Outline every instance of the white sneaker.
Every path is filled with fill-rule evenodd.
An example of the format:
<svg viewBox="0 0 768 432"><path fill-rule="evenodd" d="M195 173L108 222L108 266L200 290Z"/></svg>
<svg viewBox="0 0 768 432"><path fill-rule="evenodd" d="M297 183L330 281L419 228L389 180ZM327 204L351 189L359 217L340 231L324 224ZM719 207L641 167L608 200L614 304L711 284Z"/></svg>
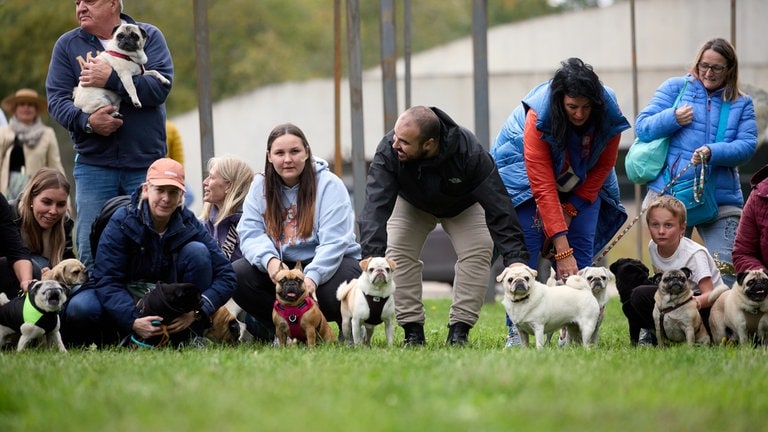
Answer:
<svg viewBox="0 0 768 432"><path fill-rule="evenodd" d="M559 335L558 342L558 347L560 348L566 345L567 343L567 330L566 328L562 328Z"/></svg>
<svg viewBox="0 0 768 432"><path fill-rule="evenodd" d="M507 333L504 349L508 349L516 347L521 346L521 340L518 332L516 327L513 323L509 328Z"/></svg>

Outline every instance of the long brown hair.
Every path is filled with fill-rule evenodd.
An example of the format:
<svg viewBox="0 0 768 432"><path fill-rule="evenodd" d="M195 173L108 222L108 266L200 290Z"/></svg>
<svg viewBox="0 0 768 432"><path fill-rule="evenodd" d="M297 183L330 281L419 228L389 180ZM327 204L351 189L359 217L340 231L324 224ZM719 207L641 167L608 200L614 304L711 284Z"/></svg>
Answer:
<svg viewBox="0 0 768 432"><path fill-rule="evenodd" d="M317 190L317 176L310 146L302 130L291 123L275 126L268 137L264 176L265 176L264 189L266 204L266 209L264 217L267 232L270 237L279 240L282 236L284 217L284 208L282 202L282 188L284 184L280 176L269 161L269 156L274 140L284 135L294 135L300 139L307 153L307 159L303 170L299 177L299 183L297 203L297 233L300 238L310 238L314 227L315 205Z"/></svg>
<svg viewBox="0 0 768 432"><path fill-rule="evenodd" d="M37 222L33 214L32 205L33 199L47 189L63 189L69 198L71 186L65 175L55 168L41 168L29 181L24 188L17 204L17 208L21 223L20 231L23 242L33 253L42 253L44 249L44 231ZM66 212L61 219L53 225L49 233L50 237L48 241L52 248L52 256L48 257L51 267L55 266L62 258L66 244L65 221L70 217Z"/></svg>
<svg viewBox="0 0 768 432"><path fill-rule="evenodd" d="M700 48L694 60L691 70L692 75L699 79L700 77L698 66L705 51L711 49L724 57L727 63L727 68L724 72L726 75L723 84L724 89L722 100L735 102L741 94L738 84L738 61L734 47L727 41L721 38L715 38L704 43Z"/></svg>

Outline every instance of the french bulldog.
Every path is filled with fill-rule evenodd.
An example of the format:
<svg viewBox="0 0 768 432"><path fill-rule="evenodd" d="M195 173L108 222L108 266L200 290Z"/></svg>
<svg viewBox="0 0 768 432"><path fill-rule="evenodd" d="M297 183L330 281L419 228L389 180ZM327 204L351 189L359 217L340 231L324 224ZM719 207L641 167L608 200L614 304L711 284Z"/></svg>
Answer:
<svg viewBox="0 0 768 432"><path fill-rule="evenodd" d="M282 268L275 276L276 282L276 299L273 309L272 315L278 346L287 346L289 342L297 341L306 342L307 346L312 348L316 346L318 339L328 343L335 343L337 339L317 304L310 296L305 287L301 263L297 262L293 269Z"/></svg>
<svg viewBox="0 0 768 432"><path fill-rule="evenodd" d="M364 344L370 346L372 336L376 325L384 323L385 333L388 346L392 346L394 333L395 311L393 294L396 288L393 278L393 272L396 266L393 260L383 257L364 258L360 263L362 274L357 278L341 284L337 290L337 298L341 301L342 333L347 343L352 342L356 345Z"/></svg>

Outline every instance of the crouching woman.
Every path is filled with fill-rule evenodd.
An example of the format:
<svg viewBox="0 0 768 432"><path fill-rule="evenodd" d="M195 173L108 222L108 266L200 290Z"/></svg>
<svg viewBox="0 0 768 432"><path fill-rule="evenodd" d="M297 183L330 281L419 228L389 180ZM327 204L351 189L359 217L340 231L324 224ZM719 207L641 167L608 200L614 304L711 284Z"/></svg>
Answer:
<svg viewBox="0 0 768 432"><path fill-rule="evenodd" d="M173 159L165 158L154 162L148 170L145 183L133 193L130 204L115 211L101 235L96 253L92 279L70 301L65 310L63 328L66 342L72 345L95 343L99 345L112 343L130 336L139 341L154 338L168 332L174 345L201 340L203 330L210 325L209 317L231 297L236 287L236 277L229 262L194 213L184 207L185 179L183 167ZM198 310L188 312L161 326L152 324L162 318L157 316L140 317L137 301L153 289L158 281L169 283L186 282L196 284L203 296Z"/></svg>

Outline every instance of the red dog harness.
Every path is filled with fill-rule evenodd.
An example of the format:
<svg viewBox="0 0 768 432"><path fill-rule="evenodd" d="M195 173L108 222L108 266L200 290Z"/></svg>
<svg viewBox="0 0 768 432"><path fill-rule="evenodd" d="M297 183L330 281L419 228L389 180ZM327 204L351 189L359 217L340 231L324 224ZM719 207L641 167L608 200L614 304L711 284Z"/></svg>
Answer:
<svg viewBox="0 0 768 432"><path fill-rule="evenodd" d="M307 297L299 305L283 305L276 300L274 304L274 310L289 323L290 334L291 338L301 341L306 342L306 335L300 325L301 317L315 304L311 298Z"/></svg>

